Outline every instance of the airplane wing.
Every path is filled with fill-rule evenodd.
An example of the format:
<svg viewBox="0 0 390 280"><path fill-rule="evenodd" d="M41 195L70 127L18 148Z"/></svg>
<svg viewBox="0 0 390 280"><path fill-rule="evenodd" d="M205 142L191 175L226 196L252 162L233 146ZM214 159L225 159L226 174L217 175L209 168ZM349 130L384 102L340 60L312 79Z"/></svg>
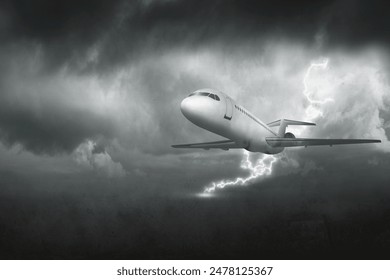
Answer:
<svg viewBox="0 0 390 280"><path fill-rule="evenodd" d="M292 138L272 137L266 137L266 141L270 146L275 147L286 147L307 146L311 146L326 145L333 146L331 145L349 144L372 143L380 143L382 140L370 139L324 139L302 138Z"/></svg>
<svg viewBox="0 0 390 280"><path fill-rule="evenodd" d="M172 145L173 148L201 148L206 150L215 148L216 149L221 149L225 150L239 148L244 148L244 146L243 145L239 145L232 140L224 140L220 141L210 142L198 143L188 144Z"/></svg>

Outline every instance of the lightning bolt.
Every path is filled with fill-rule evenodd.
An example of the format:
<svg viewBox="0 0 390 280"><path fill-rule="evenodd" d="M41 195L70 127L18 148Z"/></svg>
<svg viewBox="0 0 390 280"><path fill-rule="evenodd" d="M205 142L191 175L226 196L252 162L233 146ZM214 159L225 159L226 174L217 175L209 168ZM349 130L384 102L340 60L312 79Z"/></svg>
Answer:
<svg viewBox="0 0 390 280"><path fill-rule="evenodd" d="M240 168L250 171L248 177L240 177L230 180L223 180L216 182L212 182L204 188L204 193L213 193L218 189L222 189L228 186L242 186L260 177L272 174L272 166L281 158L273 155L261 155L255 162L251 162L250 153L244 149L243 157ZM307 120L312 120L323 115L320 104L321 105L335 100L330 98L326 98L322 100L316 99L313 98L314 91L311 88L308 81L313 70L322 69L326 69L329 61L329 58L325 58L320 62L312 62L306 71L303 80L303 84L304 88L303 93L310 105L305 110Z"/></svg>
<svg viewBox="0 0 390 280"><path fill-rule="evenodd" d="M310 75L313 70L320 69L326 69L328 65L329 60L328 58L324 58L321 62L317 62L317 63L312 62L310 66L309 66L303 79L304 90L303 93L307 100L310 104L305 110L306 116L309 120L312 120L320 116L322 117L323 115L319 105L322 105L328 102L330 102L335 101L331 98L326 98L322 100L317 100L313 98L314 91L309 89L312 87L310 87L308 82Z"/></svg>
<svg viewBox="0 0 390 280"><path fill-rule="evenodd" d="M244 156L241 162L241 168L245 170L249 170L250 175L244 178L242 177L238 177L233 180L222 180L218 182L212 182L209 186L205 188L204 192L209 193L213 192L217 189L221 189L231 185L244 185L249 182L261 176L268 175L272 174L272 168L273 164L278 159L274 156L270 155L264 155L260 158L253 164L250 158L250 153L244 149Z"/></svg>

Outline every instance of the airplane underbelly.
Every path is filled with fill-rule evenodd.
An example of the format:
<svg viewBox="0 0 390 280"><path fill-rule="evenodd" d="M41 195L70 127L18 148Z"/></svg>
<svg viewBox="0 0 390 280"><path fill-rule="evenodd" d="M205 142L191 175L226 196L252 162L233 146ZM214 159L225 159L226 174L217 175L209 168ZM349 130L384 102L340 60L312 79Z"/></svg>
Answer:
<svg viewBox="0 0 390 280"><path fill-rule="evenodd" d="M276 154L282 152L285 148L275 148L270 146L265 140L266 137L273 136L269 131L258 123L250 119L247 126L241 131L241 135L245 135L246 140L248 143L247 150L253 152L259 152L267 154Z"/></svg>

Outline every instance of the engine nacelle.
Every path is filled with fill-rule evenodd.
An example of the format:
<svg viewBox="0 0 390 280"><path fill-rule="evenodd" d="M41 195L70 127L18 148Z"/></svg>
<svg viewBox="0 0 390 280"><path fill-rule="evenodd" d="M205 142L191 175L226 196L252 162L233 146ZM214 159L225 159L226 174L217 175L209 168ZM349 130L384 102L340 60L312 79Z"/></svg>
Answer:
<svg viewBox="0 0 390 280"><path fill-rule="evenodd" d="M294 134L290 132L286 132L288 133L285 133L284 138L296 138Z"/></svg>

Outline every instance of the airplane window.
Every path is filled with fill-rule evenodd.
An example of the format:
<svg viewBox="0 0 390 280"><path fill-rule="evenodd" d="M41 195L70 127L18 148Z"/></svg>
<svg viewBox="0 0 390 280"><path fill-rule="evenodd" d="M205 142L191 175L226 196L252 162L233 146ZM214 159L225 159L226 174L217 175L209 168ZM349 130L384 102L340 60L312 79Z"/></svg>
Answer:
<svg viewBox="0 0 390 280"><path fill-rule="evenodd" d="M209 96L210 98L215 99L215 95L210 93Z"/></svg>
<svg viewBox="0 0 390 280"><path fill-rule="evenodd" d="M217 95L213 94L210 94L210 96L212 96L215 100L220 101L220 99Z"/></svg>

